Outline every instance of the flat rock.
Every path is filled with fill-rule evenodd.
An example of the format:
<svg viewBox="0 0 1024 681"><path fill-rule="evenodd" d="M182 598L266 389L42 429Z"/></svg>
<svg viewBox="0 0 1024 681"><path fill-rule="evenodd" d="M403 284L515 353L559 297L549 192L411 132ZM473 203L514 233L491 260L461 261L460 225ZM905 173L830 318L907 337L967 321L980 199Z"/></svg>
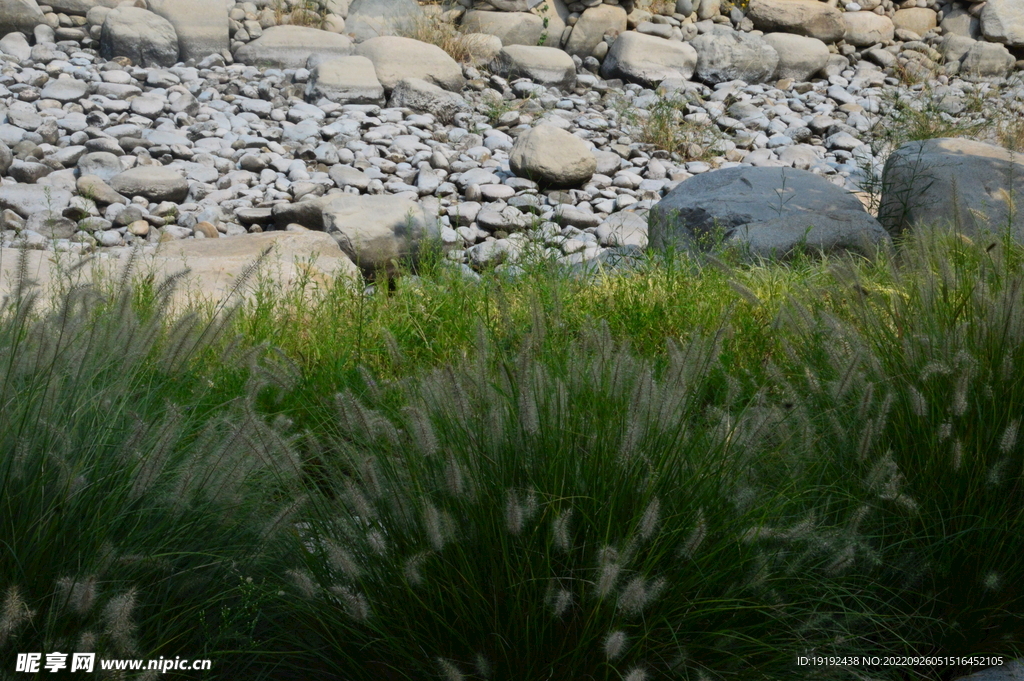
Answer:
<svg viewBox="0 0 1024 681"><path fill-rule="evenodd" d="M463 19L462 26L464 30L470 33L483 33L496 36L501 40L503 46L517 45L524 46L537 46L545 32L544 20L539 16L528 12L498 12L473 10L466 13Z"/></svg>
<svg viewBox="0 0 1024 681"><path fill-rule="evenodd" d="M970 236L987 232L999 233L1009 228L1012 236L1024 243L1024 213L1015 208L1015 199L1024 193L1024 164L1020 157L1001 147L959 138L940 138L904 144L890 155L883 169L883 193L879 213L880 222L893 234L909 229L954 227Z"/></svg>
<svg viewBox="0 0 1024 681"><path fill-rule="evenodd" d="M368 58L374 65L377 77L388 93L404 78L420 78L448 90L460 91L465 83L461 68L458 63L440 48L436 46L407 38L394 36L384 36L370 39L356 46L356 54Z"/></svg>
<svg viewBox="0 0 1024 681"><path fill-rule="evenodd" d="M698 57L697 51L689 43L671 41L633 31L628 31L619 35L610 49L602 65L601 74L606 79L619 78L631 82L639 83L647 87L655 87L665 79L674 79L689 80L693 75L697 65Z"/></svg>
<svg viewBox="0 0 1024 681"><path fill-rule="evenodd" d="M118 174L111 179L109 184L115 191L128 197L141 196L153 202L169 201L180 202L184 200L188 193L188 184L184 177L175 170L161 166L139 166Z"/></svg>
<svg viewBox="0 0 1024 681"><path fill-rule="evenodd" d="M351 33L357 41L364 41L375 37L396 35L412 27L418 21L423 20L423 11L415 0L354 0L349 6L347 16L345 20L346 32Z"/></svg>
<svg viewBox="0 0 1024 681"><path fill-rule="evenodd" d="M864 208L860 200L853 194L812 173L788 168L769 168L734 167L704 173L683 181L651 209L649 231L650 247L656 249L675 247L691 250L702 250L722 245L734 245L758 255L773 257L783 256L802 246L825 251L848 250L869 253L874 246L888 239L885 230Z"/></svg>
<svg viewBox="0 0 1024 681"><path fill-rule="evenodd" d="M397 108L408 108L418 112L430 113L439 121L444 124L451 124L458 113L471 111L471 107L461 95L444 89L422 79L414 78L404 78L393 88L389 101L389 106Z"/></svg>
<svg viewBox="0 0 1024 681"><path fill-rule="evenodd" d="M312 71L308 82L306 94L308 101L315 102L322 98L343 104L384 104L384 89L377 78L373 63L367 58L355 55L330 59L319 64Z"/></svg>
<svg viewBox="0 0 1024 681"><path fill-rule="evenodd" d="M492 70L508 79L524 77L542 85L557 87L563 90L569 90L574 86L576 78L576 68L571 56L562 50L542 46L510 45L502 48L492 64Z"/></svg>
<svg viewBox="0 0 1024 681"><path fill-rule="evenodd" d="M22 217L27 218L34 214L41 213L61 215L71 202L72 196L71 192L59 188L40 185L16 184L4 184L0 189L0 209L10 209Z"/></svg>
<svg viewBox="0 0 1024 681"><path fill-rule="evenodd" d="M350 37L306 27L285 25L266 28L260 37L235 50L234 55L235 60L242 63L260 67L286 69L295 69L304 68L314 52L322 60L351 55L353 48Z"/></svg>
<svg viewBox="0 0 1024 681"><path fill-rule="evenodd" d="M843 38L846 30L840 10L825 3L814 0L751 0L748 7L747 16L753 23L754 27L765 32L786 32L815 38L828 43L835 42Z"/></svg>

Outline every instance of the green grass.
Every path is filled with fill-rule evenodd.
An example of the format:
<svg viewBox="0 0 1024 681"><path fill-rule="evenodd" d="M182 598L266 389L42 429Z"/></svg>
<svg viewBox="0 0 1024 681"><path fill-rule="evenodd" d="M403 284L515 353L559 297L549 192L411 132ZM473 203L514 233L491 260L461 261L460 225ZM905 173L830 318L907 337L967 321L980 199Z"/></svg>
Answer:
<svg viewBox="0 0 1024 681"><path fill-rule="evenodd" d="M5 549L0 564L0 650L6 665L16 651L94 648L107 655L211 657L218 676L287 679L561 678L630 679L955 678L955 667L851 669L795 666L797 654L1021 655L1024 569L1024 444L1018 433L1024 395L1024 249L1004 238L972 241L949 235L910 238L876 260L798 256L787 264L703 261L667 254L629 272L582 280L539 263L517 278L485 271L479 282L465 280L431 256L409 274L366 295L343 285L285 293L258 276L248 302L187 315L167 312L168 290L151 281L73 289L46 311L17 294L0 311L0 511Z"/></svg>

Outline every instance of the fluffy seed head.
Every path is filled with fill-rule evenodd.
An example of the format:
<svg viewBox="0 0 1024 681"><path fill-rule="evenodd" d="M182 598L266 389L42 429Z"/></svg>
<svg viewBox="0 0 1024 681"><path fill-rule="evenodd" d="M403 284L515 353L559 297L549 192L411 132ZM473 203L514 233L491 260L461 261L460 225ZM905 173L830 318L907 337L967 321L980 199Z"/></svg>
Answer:
<svg viewBox="0 0 1024 681"><path fill-rule="evenodd" d="M347 586L339 585L334 585L329 590L341 601L347 615L353 619L359 621L366 621L370 615L370 605L364 594L356 591Z"/></svg>
<svg viewBox="0 0 1024 681"><path fill-rule="evenodd" d="M989 591L995 591L1000 589L1003 581L999 574L993 571L989 571L982 580L982 586Z"/></svg>
<svg viewBox="0 0 1024 681"><path fill-rule="evenodd" d="M367 543L373 551L380 555L384 555L387 550L387 543L383 534L378 529L371 529L366 534Z"/></svg>
<svg viewBox="0 0 1024 681"><path fill-rule="evenodd" d="M963 416L966 412L968 404L967 401L967 391L970 379L970 375L966 372L962 372L957 381L951 406L951 410L954 415L958 417Z"/></svg>
<svg viewBox="0 0 1024 681"><path fill-rule="evenodd" d="M612 660L620 656L626 646L627 639L624 631L618 630L608 634L604 642L604 651L607 659Z"/></svg>
<svg viewBox="0 0 1024 681"><path fill-rule="evenodd" d="M569 529L572 513L572 509L565 509L559 513L553 521L552 526L555 547L564 552L568 552L570 548L570 534Z"/></svg>
<svg viewBox="0 0 1024 681"><path fill-rule="evenodd" d="M640 521L640 535L642 539L647 540L653 535L658 526L660 518L660 501L655 497L648 505Z"/></svg>
<svg viewBox="0 0 1024 681"><path fill-rule="evenodd" d="M361 569L352 554L332 540L328 539L324 541L328 560L332 568L353 579L358 578L361 573Z"/></svg>
<svg viewBox="0 0 1024 681"><path fill-rule="evenodd" d="M1015 419L1006 428L1001 438L999 448L1001 453L1005 454L1010 452L1016 444L1020 423L1020 419Z"/></svg>
<svg viewBox="0 0 1024 681"><path fill-rule="evenodd" d="M307 598L315 598L319 592L319 588L307 571L298 569L286 571L287 575L302 594Z"/></svg>
<svg viewBox="0 0 1024 681"><path fill-rule="evenodd" d="M618 553L613 547L606 547L601 550L599 558L599 576L597 586L597 593L600 598L604 598L613 590L621 569L618 559Z"/></svg>
<svg viewBox="0 0 1024 681"><path fill-rule="evenodd" d="M463 681L465 677L455 664L448 660L439 657L437 661L442 673L447 681Z"/></svg>
<svg viewBox="0 0 1024 681"><path fill-rule="evenodd" d="M445 470L445 481L449 494L456 497L461 497L465 491L465 481L462 469L455 457L450 455Z"/></svg>
<svg viewBox="0 0 1024 681"><path fill-rule="evenodd" d="M963 448L960 440L956 440L953 445L952 452L951 463L954 470L957 471L961 470L963 459Z"/></svg>
<svg viewBox="0 0 1024 681"><path fill-rule="evenodd" d="M667 582L660 578L648 584L644 577L637 576L626 584L619 596L618 608L627 615L632 616L638 615L661 594Z"/></svg>
<svg viewBox="0 0 1024 681"><path fill-rule="evenodd" d="M7 592L0 613L0 646L22 626L31 620L35 613L28 608L27 603L21 598L20 589L16 586L11 586Z"/></svg>
<svg viewBox="0 0 1024 681"><path fill-rule="evenodd" d="M908 386L908 394L911 410L917 417L924 417L927 412L927 403L924 395L913 386Z"/></svg>
<svg viewBox="0 0 1024 681"><path fill-rule="evenodd" d="M707 525L703 511L704 510L699 508L695 525L682 548L682 553L684 557L691 559L695 556L706 536L707 532Z"/></svg>
<svg viewBox="0 0 1024 681"><path fill-rule="evenodd" d="M441 515L437 508L431 504L427 504L424 513L424 522L427 532L427 536L432 548L436 551L440 551L443 549L445 542L443 522Z"/></svg>
<svg viewBox="0 0 1024 681"><path fill-rule="evenodd" d="M105 632L114 643L117 650L123 653L131 653L135 650L134 637L136 626L133 620L133 611L136 604L136 593L134 589L130 590L111 599L104 608L103 617L105 624Z"/></svg>
<svg viewBox="0 0 1024 681"><path fill-rule="evenodd" d="M62 598L74 612L80 615L84 615L91 609L95 602L97 593L97 581L95 576L91 576L81 581L68 577L61 578L58 582L58 588L62 594Z"/></svg>
<svg viewBox="0 0 1024 681"><path fill-rule="evenodd" d="M477 653L474 659L474 666L479 676L486 678L490 677L491 673L491 668L489 663L485 656L481 653Z"/></svg>
<svg viewBox="0 0 1024 681"><path fill-rule="evenodd" d="M516 536L522 532L524 523L524 510L516 496L514 490L507 491L506 510L506 526L509 533Z"/></svg>
<svg viewBox="0 0 1024 681"><path fill-rule="evenodd" d="M943 442L951 436L952 432L952 424L948 421L944 422L938 427L936 435L939 442Z"/></svg>
<svg viewBox="0 0 1024 681"><path fill-rule="evenodd" d="M647 681L648 675L644 669L638 667L633 669L624 677L624 681Z"/></svg>
<svg viewBox="0 0 1024 681"><path fill-rule="evenodd" d="M559 589L555 595L552 604L553 610L556 617L561 617L571 606L573 602L573 597L571 592L564 589Z"/></svg>
<svg viewBox="0 0 1024 681"><path fill-rule="evenodd" d="M423 583L423 579L419 569L429 554L428 552L421 552L409 558L406 562L404 568L404 573L408 581L412 584L418 586Z"/></svg>

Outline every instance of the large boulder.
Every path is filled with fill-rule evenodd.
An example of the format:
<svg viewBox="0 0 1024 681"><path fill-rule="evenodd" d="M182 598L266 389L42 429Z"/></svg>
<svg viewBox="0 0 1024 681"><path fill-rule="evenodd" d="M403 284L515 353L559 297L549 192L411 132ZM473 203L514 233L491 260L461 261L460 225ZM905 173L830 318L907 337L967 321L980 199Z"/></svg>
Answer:
<svg viewBox="0 0 1024 681"><path fill-rule="evenodd" d="M499 12L474 10L466 13L463 19L462 26L463 30L469 33L482 33L496 36L500 39L503 45L520 45L535 46L540 42L545 29L543 20L540 16L527 12Z"/></svg>
<svg viewBox="0 0 1024 681"><path fill-rule="evenodd" d="M43 14L35 0L0 0L0 36L17 31L31 36L35 26L44 22Z"/></svg>
<svg viewBox="0 0 1024 681"><path fill-rule="evenodd" d="M353 49L351 38L342 35L307 27L285 25L266 28L260 37L237 49L233 56L236 61L253 66L284 69L293 69L304 68L312 55L316 55L322 61L336 57L349 56Z"/></svg>
<svg viewBox="0 0 1024 681"><path fill-rule="evenodd" d="M813 77L828 64L830 54L827 44L817 39L789 33L769 33L764 36L764 41L775 50L780 58L774 77L778 79L788 78L798 82L807 81Z"/></svg>
<svg viewBox="0 0 1024 681"><path fill-rule="evenodd" d="M881 43L886 43L893 40L895 27L891 19L884 15L879 15L872 12L845 12L842 16L844 24L846 28L845 41L857 47L866 47Z"/></svg>
<svg viewBox="0 0 1024 681"><path fill-rule="evenodd" d="M109 184L116 192L128 197L141 196L152 202L169 201L179 203L185 199L189 189L187 181L174 169L162 166L137 166L112 177Z"/></svg>
<svg viewBox="0 0 1024 681"><path fill-rule="evenodd" d="M690 41L690 45L696 50L698 57L695 72L698 79L712 85L733 80L740 80L750 83L764 82L773 77L779 62L779 54L762 37L729 29L717 28Z"/></svg>
<svg viewBox="0 0 1024 681"><path fill-rule="evenodd" d="M977 39L981 34L980 22L978 17L974 16L964 8L958 7L946 12L940 24L943 36L955 35L968 38Z"/></svg>
<svg viewBox="0 0 1024 681"><path fill-rule="evenodd" d="M174 65L179 60L179 48L178 37L172 24L162 17L149 11L125 4L109 12L102 26L100 41L100 54L107 59L118 57L128 57L134 64L145 67Z"/></svg>
<svg viewBox="0 0 1024 681"><path fill-rule="evenodd" d="M748 7L747 17L753 22L755 28L767 32L784 32L813 37L828 43L836 42L845 36L845 27L841 12L828 4L814 0L751 0Z"/></svg>
<svg viewBox="0 0 1024 681"><path fill-rule="evenodd" d="M0 187L0 210L9 209L26 219L35 214L44 213L49 216L59 216L70 203L73 195L65 189L35 184L6 184Z"/></svg>
<svg viewBox="0 0 1024 681"><path fill-rule="evenodd" d="M336 239L344 252L367 274L371 276L382 270L391 273L395 272L398 261L417 256L423 241L438 238L440 233L437 218L416 202L396 196L340 194L326 202L323 209L323 220L326 231Z"/></svg>
<svg viewBox="0 0 1024 681"><path fill-rule="evenodd" d="M471 107L461 95L444 89L424 80L416 78L407 78L399 82L392 91L388 105L394 108L408 108L414 111L429 113L435 116L443 124L452 124L457 114L471 111Z"/></svg>
<svg viewBox="0 0 1024 681"><path fill-rule="evenodd" d="M953 226L965 234L972 235L987 231L1002 232L1008 228L1017 240L1024 241L1024 211L1015 208L1016 197L1024 195L1024 160L1003 148L970 140L954 138L941 138L907 143L890 155L883 169L883 192L878 216L885 228L895 234L911 228Z"/></svg>
<svg viewBox="0 0 1024 681"><path fill-rule="evenodd" d="M539 125L520 134L509 154L510 169L518 176L527 178L549 187L577 187L591 179L597 168L596 158L584 140L551 125Z"/></svg>
<svg viewBox="0 0 1024 681"><path fill-rule="evenodd" d="M734 245L764 257L783 256L802 246L824 251L850 251L870 253L874 246L888 239L885 230L864 208L862 203L855 195L810 172L788 168L752 167L735 167L705 173L683 181L651 209L649 227L650 247L655 249L674 248L697 251L720 245Z"/></svg>
<svg viewBox="0 0 1024 681"><path fill-rule="evenodd" d="M976 41L964 56L961 63L960 74L984 78L1006 76L1011 70L1015 63L1015 58L1004 45L981 41Z"/></svg>
<svg viewBox="0 0 1024 681"><path fill-rule="evenodd" d="M524 77L546 86L553 86L567 91L573 87L576 79L576 68L571 56L559 49L540 46L511 45L503 48L492 63L491 70L508 79Z"/></svg>
<svg viewBox="0 0 1024 681"><path fill-rule="evenodd" d="M619 78L631 82L639 83L647 87L655 87L664 80L670 79L688 80L692 77L697 64L698 56L696 50L688 43L665 40L659 37L642 34L634 31L628 31L621 34L612 45L602 65L601 74L606 79Z"/></svg>
<svg viewBox="0 0 1024 681"><path fill-rule="evenodd" d="M306 94L309 101L315 102L322 98L344 104L376 104L380 105L384 103L384 89L377 78L373 63L367 58L355 55L330 59L321 63L312 69L307 86Z"/></svg>
<svg viewBox="0 0 1024 681"><path fill-rule="evenodd" d="M403 78L420 78L449 90L460 91L465 82L461 69L457 62L439 47L404 37L387 36L368 39L356 46L356 53L373 61L377 77L386 90L390 92Z"/></svg>
<svg viewBox="0 0 1024 681"><path fill-rule="evenodd" d="M892 18L893 23L896 29L901 29L910 31L920 36L922 36L938 25L937 14L934 10L926 8L910 8L896 11Z"/></svg>
<svg viewBox="0 0 1024 681"><path fill-rule="evenodd" d="M345 23L347 32L353 35L358 42L381 36L391 36L408 29L423 18L423 12L416 0L353 0L349 6Z"/></svg>
<svg viewBox="0 0 1024 681"><path fill-rule="evenodd" d="M201 60L207 56L229 49L230 44L228 11L225 3L206 0L148 0L148 6L151 11L169 21L174 28L178 37L179 49L179 58L183 61L190 59Z"/></svg>
<svg viewBox="0 0 1024 681"><path fill-rule="evenodd" d="M986 39L1016 47L1024 47L1024 5L1018 0L987 0L981 14L980 20L982 33Z"/></svg>
<svg viewBox="0 0 1024 681"><path fill-rule="evenodd" d="M566 52L584 58L591 56L598 44L603 41L605 35L617 36L627 29L627 13L621 6L602 4L585 10L574 25L571 33L564 47Z"/></svg>

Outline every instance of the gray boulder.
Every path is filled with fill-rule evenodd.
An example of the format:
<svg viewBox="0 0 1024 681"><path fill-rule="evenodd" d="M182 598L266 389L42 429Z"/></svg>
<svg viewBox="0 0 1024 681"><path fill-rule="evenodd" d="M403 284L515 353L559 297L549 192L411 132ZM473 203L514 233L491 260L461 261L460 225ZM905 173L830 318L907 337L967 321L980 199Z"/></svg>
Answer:
<svg viewBox="0 0 1024 681"><path fill-rule="evenodd" d="M695 72L698 79L712 85L733 80L740 80L750 83L764 82L772 78L776 71L779 61L779 54L761 37L728 29L715 29L692 40L690 44L696 51L698 57Z"/></svg>
<svg viewBox="0 0 1024 681"><path fill-rule="evenodd" d="M944 36L954 35L969 38L977 39L981 34L980 22L978 17L974 16L964 8L956 7L950 11L946 12L940 24Z"/></svg>
<svg viewBox="0 0 1024 681"><path fill-rule="evenodd" d="M992 77L1002 77L1007 75L1012 69L1015 63L1015 58L1004 45L981 41L976 41L964 56L961 63L960 74L983 78Z"/></svg>
<svg viewBox="0 0 1024 681"><path fill-rule="evenodd" d="M651 209L649 227L650 247L656 249L674 247L692 251L710 248L719 244L736 246L763 257L780 257L802 247L828 252L851 251L869 254L876 245L888 240L888 236L880 224L868 213L855 195L810 172L788 168L735 167L705 173L683 181Z"/></svg>
<svg viewBox="0 0 1024 681"><path fill-rule="evenodd" d="M767 32L788 32L815 38L828 43L835 42L843 38L846 30L842 18L842 14L837 8L816 0L751 0L748 7L747 16L753 23L755 28Z"/></svg>
<svg viewBox="0 0 1024 681"><path fill-rule="evenodd" d="M60 216L70 203L73 195L67 190L43 185L13 184L6 184L0 187L0 209L9 209L26 219L34 214L41 213L56 216Z"/></svg>
<svg viewBox="0 0 1024 681"><path fill-rule="evenodd" d="M388 103L390 107L407 108L420 112L425 112L434 115L440 123L451 124L458 113L471 111L471 107L461 95L441 88L427 81L416 78L407 78L400 81L393 89Z"/></svg>
<svg viewBox="0 0 1024 681"><path fill-rule="evenodd" d="M312 55L316 54L322 60L351 55L353 48L351 39L345 36L312 28L286 25L266 28L260 37L237 49L233 55L235 60L245 64L268 68L293 69L304 68Z"/></svg>
<svg viewBox="0 0 1024 681"><path fill-rule="evenodd" d="M1024 194L1024 160L1001 147L959 138L941 138L907 143L892 153L885 163L883 174L883 190L878 219L893 234L909 229L934 226L941 227L951 226L968 235L1009 230L1017 240L1024 241L1024 212L1014 208L1015 198Z"/></svg>
<svg viewBox="0 0 1024 681"><path fill-rule="evenodd" d="M1018 0L987 0L982 10L980 20L982 33L986 39L1015 47L1024 47L1024 5Z"/></svg>
<svg viewBox="0 0 1024 681"><path fill-rule="evenodd" d="M499 38L504 46L513 45L536 46L540 41L545 29L543 20L540 16L527 12L498 12L473 10L466 13L462 23L463 30L470 33L481 33L493 35Z"/></svg>
<svg viewBox="0 0 1024 681"><path fill-rule="evenodd" d="M0 51L8 55L16 57L21 61L28 60L31 54L31 48L26 37L23 33L15 31L7 34L0 38Z"/></svg>
<svg viewBox="0 0 1024 681"><path fill-rule="evenodd" d="M365 57L353 56L338 57L322 62L312 70L307 86L306 96L309 101L315 102L322 98L344 104L384 104L384 89L377 78L373 63Z"/></svg>
<svg viewBox="0 0 1024 681"><path fill-rule="evenodd" d="M798 82L808 81L828 64L830 54L827 44L817 39L789 33L771 33L765 35L763 40L777 52L779 60L774 78L779 79L788 78Z"/></svg>
<svg viewBox="0 0 1024 681"><path fill-rule="evenodd" d="M539 125L520 134L509 153L509 162L512 172L518 176L527 178L549 187L577 187L590 179L596 170L597 160L583 140L563 130L547 125Z"/></svg>
<svg viewBox="0 0 1024 681"><path fill-rule="evenodd" d="M886 43L893 40L895 28L891 19L884 15L878 15L872 12L846 12L841 15L846 28L845 41L850 44L859 47L869 47L879 43Z"/></svg>
<svg viewBox="0 0 1024 681"><path fill-rule="evenodd" d="M698 60L697 52L689 43L672 41L632 31L628 31L621 34L612 45L602 65L601 74L605 79L618 78L631 82L639 83L647 87L655 87L665 79L675 79L688 80L693 76Z"/></svg>
<svg viewBox="0 0 1024 681"><path fill-rule="evenodd" d="M509 79L525 77L543 85L557 87L563 90L569 90L574 86L576 78L576 68L572 58L566 52L554 48L539 46L511 45L503 48L491 65L492 71Z"/></svg>
<svg viewBox="0 0 1024 681"><path fill-rule="evenodd" d="M393 196L340 194L326 202L323 209L324 229L336 239L344 252L367 274L371 276L382 270L394 274L398 261L407 258L415 258L425 240L439 238L440 232L436 216L430 214L417 202Z"/></svg>
<svg viewBox="0 0 1024 681"><path fill-rule="evenodd" d="M368 58L374 65L377 77L386 90L390 92L404 78L420 78L449 90L460 91L465 83L461 68L458 63L439 47L404 37L387 36L370 39L356 46L355 53Z"/></svg>
<svg viewBox="0 0 1024 681"><path fill-rule="evenodd" d="M108 13L102 27L100 41L100 54L108 60L119 56L130 58L134 64L145 67L158 66L171 66L178 62L179 55L178 38L173 26L166 19L146 10L124 4Z"/></svg>
<svg viewBox="0 0 1024 681"><path fill-rule="evenodd" d="M423 12L416 0L353 0L349 6L346 21L346 32L353 34L357 41L364 41L375 37L395 35L410 27L417 21L422 20Z"/></svg>
<svg viewBox="0 0 1024 681"><path fill-rule="evenodd" d="M148 6L150 10L170 22L178 36L179 48L179 58L183 61L190 59L201 60L207 56L229 49L230 44L228 11L224 2L212 2L208 0L148 0Z"/></svg>
<svg viewBox="0 0 1024 681"><path fill-rule="evenodd" d="M170 201L178 203L182 202L188 194L188 183L178 172L171 168L160 166L139 166L123 172L110 179L109 185L117 192L128 197L141 196L153 202Z"/></svg>
<svg viewBox="0 0 1024 681"><path fill-rule="evenodd" d="M124 169L119 159L115 154L108 152L91 152L83 155L79 160L77 164L78 171L81 176L91 175L99 177L104 181L108 181L116 175L120 174Z"/></svg>
<svg viewBox="0 0 1024 681"><path fill-rule="evenodd" d="M17 31L31 36L35 26L44 22L43 14L35 0L0 0L0 36Z"/></svg>
<svg viewBox="0 0 1024 681"><path fill-rule="evenodd" d="M586 9L576 22L564 47L565 51L570 54L585 58L592 55L595 49L603 40L605 35L617 36L627 30L627 12L620 6L603 4Z"/></svg>

